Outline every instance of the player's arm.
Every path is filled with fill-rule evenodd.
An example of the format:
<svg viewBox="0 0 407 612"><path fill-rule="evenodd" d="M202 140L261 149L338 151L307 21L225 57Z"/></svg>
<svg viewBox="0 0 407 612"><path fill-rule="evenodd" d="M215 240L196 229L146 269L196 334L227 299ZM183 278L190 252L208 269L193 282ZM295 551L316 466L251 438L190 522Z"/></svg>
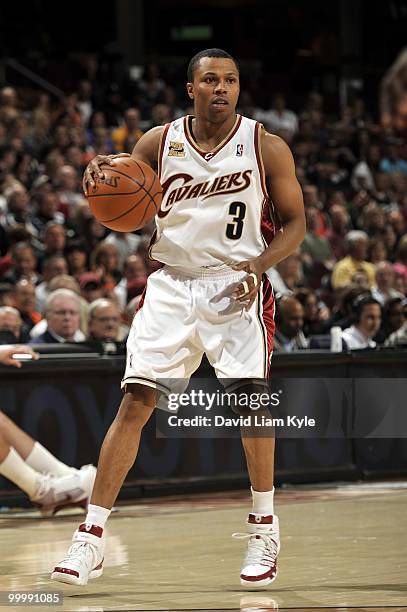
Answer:
<svg viewBox="0 0 407 612"><path fill-rule="evenodd" d="M104 179L104 175L102 165L107 164L113 166L115 165L115 159L125 157L131 157L142 161L149 165L155 170L157 167L158 153L164 126L157 126L145 133L137 142L131 154L123 153L108 155L98 155L89 162L85 170L83 178L83 189L86 196L87 190L87 185L94 187L96 178Z"/></svg>
<svg viewBox="0 0 407 612"><path fill-rule="evenodd" d="M283 232L278 232L270 244L259 258L264 272L275 265L296 250L303 240L305 235L306 227L303 197L301 188L296 177L294 159L288 146L281 138L263 131L262 138L262 152L268 191L270 197L282 224Z"/></svg>
<svg viewBox="0 0 407 612"><path fill-rule="evenodd" d="M157 126L145 133L137 142L131 154L131 157L144 162L150 166L156 171L157 169L159 149L164 130L164 126Z"/></svg>
<svg viewBox="0 0 407 612"><path fill-rule="evenodd" d="M261 140L262 156L267 182L268 193L273 202L276 211L282 223L283 232L278 232L270 244L260 256L233 266L237 270L244 270L250 275L245 282L239 283L234 293L234 297L240 301L245 302L246 309L250 308L254 301L260 286L262 275L270 268L296 250L303 240L306 228L303 198L301 188L296 177L294 161L290 150L286 143L280 138L263 131Z"/></svg>

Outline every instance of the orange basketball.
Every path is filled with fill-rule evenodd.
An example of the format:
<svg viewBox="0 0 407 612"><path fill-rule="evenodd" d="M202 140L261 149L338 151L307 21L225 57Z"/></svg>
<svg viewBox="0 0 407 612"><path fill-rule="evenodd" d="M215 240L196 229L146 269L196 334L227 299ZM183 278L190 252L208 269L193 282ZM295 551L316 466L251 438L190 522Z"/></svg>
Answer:
<svg viewBox="0 0 407 612"><path fill-rule="evenodd" d="M94 188L88 188L87 199L93 214L99 222L108 228L116 231L127 232L141 228L151 221L160 208L162 197L162 189L158 177L151 167L141 161L129 158L116 158L114 166L103 164L102 169L105 179L96 179Z"/></svg>

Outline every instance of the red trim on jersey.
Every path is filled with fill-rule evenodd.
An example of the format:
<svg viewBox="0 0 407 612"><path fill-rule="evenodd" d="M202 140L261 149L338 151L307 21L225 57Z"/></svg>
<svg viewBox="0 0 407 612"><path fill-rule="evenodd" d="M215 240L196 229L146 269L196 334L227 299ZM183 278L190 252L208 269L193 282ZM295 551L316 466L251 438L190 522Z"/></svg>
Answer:
<svg viewBox="0 0 407 612"><path fill-rule="evenodd" d="M141 295L141 297L137 308L134 314L134 317L142 307L144 303L145 299L145 295L146 295L148 279L145 287Z"/></svg>
<svg viewBox="0 0 407 612"><path fill-rule="evenodd" d="M189 128L189 120L190 116L188 115L184 117L184 131L189 144L198 152L205 161L211 161L216 154L231 140L236 133L240 126L242 119L242 115L237 115L235 123L228 135L225 138L219 145L210 151L205 151L199 148L197 144L194 140Z"/></svg>
<svg viewBox="0 0 407 612"><path fill-rule="evenodd" d="M261 129L262 125L257 121L255 125L254 136L254 145L257 163L259 171L262 190L265 198L269 199L269 195L267 189L265 177L265 171L261 151L261 144L260 140L261 136Z"/></svg>
<svg viewBox="0 0 407 612"><path fill-rule="evenodd" d="M167 134L171 123L167 123L164 128L163 132L161 136L159 147L159 152L157 161L158 163L158 176L161 180L162 161L164 150Z"/></svg>
<svg viewBox="0 0 407 612"><path fill-rule="evenodd" d="M270 374L271 358L273 350L275 327L275 323L274 319L275 313L275 300L271 284L267 276L263 276L263 284L262 307L263 305L262 315L263 323L266 329L267 357L267 368L266 377L269 377Z"/></svg>
<svg viewBox="0 0 407 612"><path fill-rule="evenodd" d="M169 129L171 125L171 121L170 123L165 124L163 132L160 139L158 156L157 161L158 168L157 169L157 174L161 183L162 162L166 140ZM148 255L150 260L155 261L151 255L151 251L156 241L157 234L157 230L154 230L153 234L150 239L148 250ZM144 298L144 291L142 295L142 301Z"/></svg>
<svg viewBox="0 0 407 612"><path fill-rule="evenodd" d="M271 243L276 233L276 226L274 221L274 217L271 210L271 200L268 198L263 201L263 207L261 221L261 232L267 246Z"/></svg>
<svg viewBox="0 0 407 612"><path fill-rule="evenodd" d="M261 130L262 124L256 122L254 133L254 144L256 159L260 177L261 186L264 197L261 222L261 232L267 246L268 246L274 237L279 226L275 219L272 201L267 190L265 171L261 151Z"/></svg>

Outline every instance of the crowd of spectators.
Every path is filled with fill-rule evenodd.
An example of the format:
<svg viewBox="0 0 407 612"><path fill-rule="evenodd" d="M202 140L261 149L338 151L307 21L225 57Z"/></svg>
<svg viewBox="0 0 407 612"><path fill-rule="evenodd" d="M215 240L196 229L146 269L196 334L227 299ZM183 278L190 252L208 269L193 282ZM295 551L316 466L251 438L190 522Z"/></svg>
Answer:
<svg viewBox="0 0 407 612"><path fill-rule="evenodd" d="M103 100L96 93L96 84L83 78L74 92L59 101L39 92L34 101L7 84L0 91L0 330L5 338L8 334L19 341L40 343L91 340L124 340L149 275L158 265L147 257L152 224L137 233L123 234L109 231L93 218L82 192L82 171L95 155L129 151L147 129L193 111L178 91L162 79L156 66L138 85L137 93L126 101L113 86ZM341 327L345 347L358 348L407 343L407 145L367 112L362 99L356 99L335 115L325 113L323 95L312 91L302 109L290 110L282 93L275 94L269 109L256 107L249 90L241 92L239 112L262 122L268 130L287 140L293 152L306 208L307 232L301 248L269 272L277 299L277 323L276 350L287 351L315 346L319 337L329 336L331 327Z"/></svg>

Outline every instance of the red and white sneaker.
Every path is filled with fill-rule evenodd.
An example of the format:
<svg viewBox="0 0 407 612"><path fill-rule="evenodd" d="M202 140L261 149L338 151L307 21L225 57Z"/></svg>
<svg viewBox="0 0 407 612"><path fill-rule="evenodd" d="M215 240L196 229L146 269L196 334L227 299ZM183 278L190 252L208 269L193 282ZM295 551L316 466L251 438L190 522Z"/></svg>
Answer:
<svg viewBox="0 0 407 612"><path fill-rule="evenodd" d="M248 529L248 533L236 533L232 536L239 539L248 539L248 549L241 568L240 579L241 585L250 588L257 588L266 586L272 583L277 576L277 558L280 548L279 523L277 515L263 515L249 514L247 522Z"/></svg>
<svg viewBox="0 0 407 612"><path fill-rule="evenodd" d="M86 585L89 579L97 578L101 576L103 572L103 565L105 541L102 528L93 524L84 523L79 526L72 539L72 544L68 551L67 557L60 562L54 569L51 576L52 580L74 585Z"/></svg>
<svg viewBox="0 0 407 612"><path fill-rule="evenodd" d="M39 507L42 516L52 516L62 508L79 506L86 510L92 491L96 475L96 468L92 465L86 465L79 470L75 470L70 474L59 477L48 475L40 475L37 492L31 499L32 503Z"/></svg>

